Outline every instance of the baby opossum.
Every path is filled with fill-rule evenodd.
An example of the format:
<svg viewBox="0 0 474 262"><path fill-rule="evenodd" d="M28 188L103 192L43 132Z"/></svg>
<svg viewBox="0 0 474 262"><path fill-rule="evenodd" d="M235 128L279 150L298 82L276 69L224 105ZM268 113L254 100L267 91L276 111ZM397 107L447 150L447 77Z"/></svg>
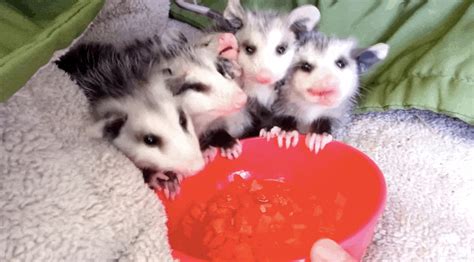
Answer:
<svg viewBox="0 0 474 262"><path fill-rule="evenodd" d="M244 9L238 0L230 0L222 16L234 24L240 24L235 34L238 40L240 50L238 58L238 62L242 69L241 86L250 98L246 108L226 119L226 126L231 135L242 138L258 135L261 126L264 126L270 115L271 106L276 99L275 84L284 77L289 67L295 52L297 39L301 33L312 30L321 17L317 8L311 5L307 5L296 8L288 14L282 14L271 10L261 11L253 11Z"/></svg>
<svg viewBox="0 0 474 262"><path fill-rule="evenodd" d="M134 49L118 50L111 45L105 44L90 43L76 46L56 62L59 67L68 73L84 92L90 103L93 115L97 121L89 129L90 133L106 138L134 162L136 166L143 170L149 179L150 186L154 188L164 188L167 197L176 193L179 188L179 183L184 176L192 175L204 167L204 161L194 129L186 110L179 105L168 88L165 79L152 71L154 65L159 62L158 55L144 59L142 49Z"/></svg>
<svg viewBox="0 0 474 262"><path fill-rule="evenodd" d="M276 97L274 87L276 82L284 77L294 55L296 41L299 34L311 30L319 20L320 14L316 7L309 5L302 6L287 14L282 14L271 10L263 11L246 10L241 5L239 0L229 0L222 17L215 12L205 7L190 4L183 1L175 1L182 7L195 12L203 14L217 21L218 30L234 32L239 44L240 51L237 60L242 69L241 84L244 91L250 97L246 108L225 118L223 125L225 130L229 132L232 136L241 138L258 135L258 130L269 114L270 109Z"/></svg>
<svg viewBox="0 0 474 262"><path fill-rule="evenodd" d="M298 141L298 132L307 134L306 139L306 145L312 151L317 152L333 139L331 134L344 124L354 104L359 86L359 75L365 72L374 65L384 59L388 55L389 46L382 43L377 44L365 49L357 49L355 39L342 39L329 37L317 32L308 32L302 36L299 46L287 76L279 89L279 96L272 107L275 127L271 130L265 129L261 131L261 136L271 137L278 134L280 147L285 139L286 147L295 146Z"/></svg>
<svg viewBox="0 0 474 262"><path fill-rule="evenodd" d="M159 65L157 70L165 72L167 76L167 83L173 94L180 102L190 115L201 144L206 160L212 159L216 152L215 147L221 148L222 155L232 159L236 153L240 154L241 147L238 141L220 128L221 118L239 110L245 106L247 98L235 79L240 75L240 68L236 62L237 50L237 41L231 33L210 33L196 40L189 42L182 36L178 36L176 40L162 47L163 56L167 58Z"/></svg>

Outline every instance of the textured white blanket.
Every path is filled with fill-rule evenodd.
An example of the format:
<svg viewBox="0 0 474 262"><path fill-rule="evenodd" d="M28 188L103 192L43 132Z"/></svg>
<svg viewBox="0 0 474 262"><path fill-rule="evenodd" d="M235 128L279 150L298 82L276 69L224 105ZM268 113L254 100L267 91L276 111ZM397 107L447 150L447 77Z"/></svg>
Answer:
<svg viewBox="0 0 474 262"><path fill-rule="evenodd" d="M88 138L84 133L84 127L91 123L86 99L74 83L53 64L49 63L43 68L8 102L0 105L0 261L24 260L35 261L133 260L164 261L171 260L166 234L164 209L155 196L143 183L141 174L132 163L108 143ZM455 120L420 111L396 112L367 114L356 117L350 129L348 143L364 151L376 161L386 176L388 187L388 200L386 210L365 260L370 261L421 261L474 261L474 128ZM118 43L138 37L159 33L166 27L184 27L178 23L167 24L168 0L144 0L114 1L110 0L81 41L93 40Z"/></svg>

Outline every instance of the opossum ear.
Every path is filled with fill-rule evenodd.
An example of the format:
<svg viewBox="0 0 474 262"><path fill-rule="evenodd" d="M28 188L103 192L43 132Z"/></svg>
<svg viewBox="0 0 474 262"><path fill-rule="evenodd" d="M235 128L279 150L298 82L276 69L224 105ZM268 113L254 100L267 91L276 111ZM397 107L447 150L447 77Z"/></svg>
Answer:
<svg viewBox="0 0 474 262"><path fill-rule="evenodd" d="M228 0L227 6L226 7L223 13L224 18L228 21L230 25L233 29L238 30L243 27L243 22L245 14L245 12L241 4L240 5L240 0Z"/></svg>
<svg viewBox="0 0 474 262"><path fill-rule="evenodd" d="M358 49L353 51L352 54L356 61L358 66L358 70L360 74L367 72L372 66L383 60L387 57L389 49L389 45L383 43L379 43L365 49Z"/></svg>
<svg viewBox="0 0 474 262"><path fill-rule="evenodd" d="M116 138L120 133L121 129L127 120L127 116L126 114L114 112L115 113L109 113L103 118L99 120L92 125L87 128L86 133L90 136L96 138L104 138L112 140Z"/></svg>
<svg viewBox="0 0 474 262"><path fill-rule="evenodd" d="M319 9L312 5L304 5L295 9L290 13L288 17L290 25L290 29L296 34L297 38L301 33L313 30L313 29L320 19L320 14Z"/></svg>

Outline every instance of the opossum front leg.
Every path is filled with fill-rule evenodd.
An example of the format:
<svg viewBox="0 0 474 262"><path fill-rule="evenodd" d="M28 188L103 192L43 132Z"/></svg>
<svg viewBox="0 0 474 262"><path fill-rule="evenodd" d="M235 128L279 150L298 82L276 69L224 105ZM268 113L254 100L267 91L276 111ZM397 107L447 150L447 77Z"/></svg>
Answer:
<svg viewBox="0 0 474 262"><path fill-rule="evenodd" d="M242 152L242 145L239 140L231 136L226 130L222 129L218 129L211 132L200 138L201 149L205 151L210 147L215 147L220 148L221 154L222 156L232 160L238 158Z"/></svg>
<svg viewBox="0 0 474 262"><path fill-rule="evenodd" d="M284 144L287 149L291 146L294 147L298 144L299 140L299 134L297 130L297 122L295 117L289 116L275 116L274 119L275 126L268 131L265 128L260 131L260 136L265 137L269 140L274 137L277 137L278 141L278 146L281 148Z"/></svg>
<svg viewBox="0 0 474 262"><path fill-rule="evenodd" d="M184 178L185 177L181 175L173 172L163 172L159 171L151 173L147 172L148 171L144 169L143 174L145 181L151 189L161 191L165 194L166 198L174 200L180 192L180 185Z"/></svg>
<svg viewBox="0 0 474 262"><path fill-rule="evenodd" d="M310 127L310 133L307 134L306 139L306 146L313 152L317 153L325 147L329 143L334 139L331 134L332 122L333 120L329 118L320 118L312 123Z"/></svg>

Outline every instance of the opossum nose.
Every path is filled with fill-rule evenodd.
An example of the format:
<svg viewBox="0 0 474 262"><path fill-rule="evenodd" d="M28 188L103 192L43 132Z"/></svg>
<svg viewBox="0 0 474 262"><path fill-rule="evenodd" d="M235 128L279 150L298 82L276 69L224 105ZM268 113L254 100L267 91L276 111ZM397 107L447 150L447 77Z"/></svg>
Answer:
<svg viewBox="0 0 474 262"><path fill-rule="evenodd" d="M243 107L246 103L248 98L246 94L243 92L239 92L236 97L234 103L234 108L239 109Z"/></svg>
<svg viewBox="0 0 474 262"><path fill-rule="evenodd" d="M332 76L328 74L323 76L319 79L318 84L319 86L329 88L335 88L337 85L337 79Z"/></svg>
<svg viewBox="0 0 474 262"><path fill-rule="evenodd" d="M237 58L237 52L238 48L237 41L234 35L230 33L223 33L219 35L218 44L218 51L219 55L225 58L232 60L236 60Z"/></svg>
<svg viewBox="0 0 474 262"><path fill-rule="evenodd" d="M270 71L266 70L262 70L256 75L256 79L258 83L264 84L268 84L272 82L272 75Z"/></svg>

